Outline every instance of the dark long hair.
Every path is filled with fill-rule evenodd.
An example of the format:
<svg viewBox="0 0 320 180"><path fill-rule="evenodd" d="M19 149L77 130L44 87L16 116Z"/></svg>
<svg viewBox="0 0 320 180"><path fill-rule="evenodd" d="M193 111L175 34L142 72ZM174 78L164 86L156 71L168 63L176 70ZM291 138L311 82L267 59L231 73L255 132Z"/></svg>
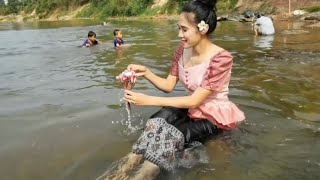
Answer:
<svg viewBox="0 0 320 180"><path fill-rule="evenodd" d="M194 18L192 20L191 17L188 18L189 20L194 22L197 24L201 22L202 20L209 25L209 29L207 33L208 34L212 33L215 29L217 25L216 8L216 6L217 0L196 0L187 4L183 7L182 12L188 13L192 13L194 14Z"/></svg>

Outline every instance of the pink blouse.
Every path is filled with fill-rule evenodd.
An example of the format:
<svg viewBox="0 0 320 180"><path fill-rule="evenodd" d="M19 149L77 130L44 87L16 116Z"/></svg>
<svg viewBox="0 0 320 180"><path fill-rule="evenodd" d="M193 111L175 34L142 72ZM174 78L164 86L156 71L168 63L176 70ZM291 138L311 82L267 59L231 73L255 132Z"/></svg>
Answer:
<svg viewBox="0 0 320 180"><path fill-rule="evenodd" d="M231 76L231 71L233 62L233 58L231 54L227 51L222 51L217 54L209 60L195 66L187 68L184 68L183 63L183 53L184 49L181 45L176 51L175 55L173 59L172 66L170 74L179 77L179 81L188 89L190 95L199 87L201 87L213 91L213 93L198 107L189 109L189 115L192 119L196 120L200 120L207 119L220 128L229 130L237 127L236 124L241 121L245 119L244 113L233 103L228 99L229 88L228 88Z"/></svg>

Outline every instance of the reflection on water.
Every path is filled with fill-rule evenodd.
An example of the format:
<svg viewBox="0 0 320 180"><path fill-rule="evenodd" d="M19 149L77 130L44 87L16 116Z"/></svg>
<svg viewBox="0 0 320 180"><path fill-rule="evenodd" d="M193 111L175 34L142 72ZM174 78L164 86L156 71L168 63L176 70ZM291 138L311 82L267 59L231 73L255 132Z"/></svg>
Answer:
<svg viewBox="0 0 320 180"><path fill-rule="evenodd" d="M116 56L115 64L121 63L121 62L126 60L127 59L126 52L130 45L125 44L127 45L126 46L122 46L118 47L115 48Z"/></svg>
<svg viewBox="0 0 320 180"><path fill-rule="evenodd" d="M260 48L265 49L267 50L272 48L272 44L274 40L274 36L272 35L268 35L270 36L255 36L254 39L254 46Z"/></svg>
<svg viewBox="0 0 320 180"><path fill-rule="evenodd" d="M129 132L126 125L127 115L123 104L120 100L123 96L122 85L114 78L132 63L145 65L158 75L167 76L174 50L178 43L176 21L144 21L112 21L108 26L94 25L100 22L84 21L19 23L0 24L0 42L10 42L0 47L0 104L0 177L7 180L14 179L94 179L100 176L118 160L129 152L140 132ZM197 166L191 169L181 169L175 174L162 173L159 179L314 179L320 179L320 139L320 72L320 38L316 29L306 29L300 24L281 22L275 22L277 33L273 36L256 37L252 32L250 24L229 22L219 23L216 33L211 37L215 43L232 52L234 59L233 76L230 85L230 97L246 113L247 121L241 125L239 129L222 135L207 144L206 148L209 156L209 163ZM132 107L132 123L140 129L149 116L159 108L153 107ZM145 80L139 80L135 87L135 91L164 96L184 95L184 88L179 84L174 94L162 94ZM114 49L112 30L119 27L125 34L125 40L131 46ZM100 45L90 48L78 48L85 39L89 30L96 31ZM299 34L283 34L284 30L300 29L310 32Z"/></svg>

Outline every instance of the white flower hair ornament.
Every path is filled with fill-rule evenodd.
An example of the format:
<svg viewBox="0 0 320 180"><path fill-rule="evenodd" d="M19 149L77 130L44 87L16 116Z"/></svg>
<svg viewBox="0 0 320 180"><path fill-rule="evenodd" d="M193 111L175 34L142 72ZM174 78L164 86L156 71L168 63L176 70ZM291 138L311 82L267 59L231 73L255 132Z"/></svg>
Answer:
<svg viewBox="0 0 320 180"><path fill-rule="evenodd" d="M200 32L205 32L209 29L209 25L207 24L202 20L198 25L197 25Z"/></svg>

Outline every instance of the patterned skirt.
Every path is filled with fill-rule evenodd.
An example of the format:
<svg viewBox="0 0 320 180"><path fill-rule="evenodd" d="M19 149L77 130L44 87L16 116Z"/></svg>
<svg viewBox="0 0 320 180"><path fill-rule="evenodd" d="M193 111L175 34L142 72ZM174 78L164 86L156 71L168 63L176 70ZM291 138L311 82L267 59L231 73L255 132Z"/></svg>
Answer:
<svg viewBox="0 0 320 180"><path fill-rule="evenodd" d="M179 165L180 160L186 156L186 148L192 148L192 146L198 145L204 142L213 136L221 132L222 130L218 128L209 121L207 120L199 121L195 121L189 118L187 109L182 109L167 107L162 109L150 117L152 118L147 121L144 130L136 143L133 147L133 152L137 154L142 154L145 159L157 165L161 168L170 171Z"/></svg>

